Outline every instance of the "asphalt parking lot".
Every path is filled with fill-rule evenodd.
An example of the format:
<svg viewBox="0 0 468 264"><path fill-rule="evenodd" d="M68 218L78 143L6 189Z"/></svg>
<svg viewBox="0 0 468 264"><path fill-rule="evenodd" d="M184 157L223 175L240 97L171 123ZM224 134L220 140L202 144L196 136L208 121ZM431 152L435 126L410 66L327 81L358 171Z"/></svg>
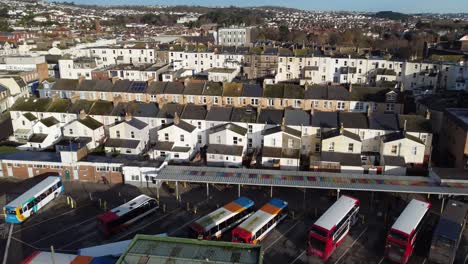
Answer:
<svg viewBox="0 0 468 264"><path fill-rule="evenodd" d="M157 212L125 230L107 239L103 238L97 228L96 216L108 209L115 207L143 193L156 197L156 190L144 188L140 189L129 185L107 186L101 184L65 183L66 193L48 205L33 217L20 225L15 225L9 251L8 263L18 263L36 250L49 250L52 245L56 252L74 253L80 248L129 239L136 234L166 234L170 236L189 237L188 225L200 217L237 198L238 194L237 186L210 185L207 197L206 185L186 184L179 184L180 201L176 199L174 192L164 187L160 189L160 207ZM262 242L264 253L264 263L324 263L320 259L306 254L307 232L312 223L336 200L336 192L321 190L307 190L284 188L273 188L273 196L288 201L290 213L288 218L270 233ZM408 200L415 196L409 195L395 195L378 193L350 192L340 192L359 198L361 202L360 219L343 242L335 251L326 263L387 263L383 256L387 229L402 210ZM250 187L242 186L240 194L254 200L256 210L269 200L272 190L265 187ZM426 263L427 249L432 235L430 225L418 243L415 253L409 263ZM15 182L0 181L0 196L5 197L7 193L9 198L22 191ZM460 247L457 263L461 263L468 252L468 230L464 231L464 239ZM435 220L440 210L440 203L437 197L431 197ZM6 239L3 235L0 240L0 253L3 257ZM3 221L0 225L0 230L6 235L8 227ZM70 208L68 196L75 201L76 207ZM225 234L222 239L230 241L230 234ZM0 202L2 207L5 202L3 198ZM21 184L23 189L28 185ZM428 198L419 196L420 199Z"/></svg>

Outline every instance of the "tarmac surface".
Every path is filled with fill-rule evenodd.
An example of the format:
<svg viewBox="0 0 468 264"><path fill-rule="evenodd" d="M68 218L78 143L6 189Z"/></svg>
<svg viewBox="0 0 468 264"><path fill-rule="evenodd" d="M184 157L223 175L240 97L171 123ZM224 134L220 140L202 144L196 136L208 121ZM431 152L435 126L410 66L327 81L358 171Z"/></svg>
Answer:
<svg viewBox="0 0 468 264"><path fill-rule="evenodd" d="M65 182L65 194L59 197L22 224L14 226L7 263L19 263L36 250L50 251L52 245L57 252L74 254L81 248L130 239L136 234L165 234L178 237L191 237L188 226L195 220L238 197L238 186L210 185L207 197L206 185L188 184L179 184L180 199L178 200L174 192L165 185L159 189L160 207L158 211L108 239L104 238L98 230L96 216L143 193L157 198L157 189L139 188L129 185L108 185L88 183ZM337 198L336 192L321 190L308 190L289 188L278 188L252 187L243 186L240 194L255 201L255 209L259 208L273 196L285 200L289 203L289 216L261 241L264 252L264 263L324 263L320 258L306 255L307 233L313 223ZM326 263L374 263L379 264L388 263L383 257L387 230L411 198L428 199L420 196L362 192L341 192L340 195L346 194L360 199L360 219ZM415 252L408 263L428 263L427 258L433 227L437 222L437 216L440 212L440 200L436 197L429 197L433 205L427 226L418 238ZM32 186L38 179L31 179L20 183L4 180L0 181L0 202L1 206ZM463 263L468 253L468 229L465 229L462 242L459 248L457 263ZM0 258L3 258L9 224L4 223L3 216L0 225ZM231 236L227 232L222 239L229 242ZM72 198L75 206L69 205Z"/></svg>

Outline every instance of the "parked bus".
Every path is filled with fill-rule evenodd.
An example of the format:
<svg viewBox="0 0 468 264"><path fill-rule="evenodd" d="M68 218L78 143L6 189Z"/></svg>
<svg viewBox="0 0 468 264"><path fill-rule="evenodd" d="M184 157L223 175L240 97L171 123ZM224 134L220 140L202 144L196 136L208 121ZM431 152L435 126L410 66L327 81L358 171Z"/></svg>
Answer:
<svg viewBox="0 0 468 264"><path fill-rule="evenodd" d="M98 216L99 227L105 236L109 236L117 232L123 228L128 226L148 215L154 212L158 209L158 205L155 199L145 195L141 195L126 203L115 208Z"/></svg>
<svg viewBox="0 0 468 264"><path fill-rule="evenodd" d="M333 252L336 247L341 243L348 233L352 225L357 221L357 217L360 206L359 205L359 200L348 196L343 195L330 207L327 210L312 226L311 230L309 231L308 252L309 255L315 255L325 260L327 260Z"/></svg>
<svg viewBox="0 0 468 264"><path fill-rule="evenodd" d="M242 243L255 244L260 241L287 216L288 210L288 204L287 202L277 198L273 198L259 210L252 215L248 218L232 231L232 241Z"/></svg>
<svg viewBox="0 0 468 264"><path fill-rule="evenodd" d="M246 197L241 197L236 200L218 209L203 217L194 222L190 227L194 231L196 235L199 239L204 239L209 240L214 238L219 239L223 233L235 226L249 217L253 212L254 202Z"/></svg>
<svg viewBox="0 0 468 264"><path fill-rule="evenodd" d="M450 264L454 263L457 249L458 249L466 222L466 218L468 209L468 205L458 201L450 200L447 205L443 213L435 230L433 237L429 256L429 260L434 263L446 264Z"/></svg>
<svg viewBox="0 0 468 264"><path fill-rule="evenodd" d="M385 252L387 258L392 261L403 264L407 263L414 250L416 240L419 232L423 226L430 207L430 203L425 202L413 199L406 207L392 226L387 237Z"/></svg>
<svg viewBox="0 0 468 264"><path fill-rule="evenodd" d="M60 176L49 176L21 195L3 207L3 212L5 216L5 221L9 223L22 223L27 219L34 214L64 191L62 183Z"/></svg>

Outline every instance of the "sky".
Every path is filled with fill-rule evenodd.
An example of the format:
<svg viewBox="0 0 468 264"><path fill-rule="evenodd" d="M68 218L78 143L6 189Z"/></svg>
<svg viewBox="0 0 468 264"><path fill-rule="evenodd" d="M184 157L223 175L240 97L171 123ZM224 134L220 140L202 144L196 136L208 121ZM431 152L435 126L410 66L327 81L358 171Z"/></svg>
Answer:
<svg viewBox="0 0 468 264"><path fill-rule="evenodd" d="M69 2L73 1L77 4L91 4L114 5L127 5L131 4L138 5L178 5L227 6L231 5L236 6L259 6L268 5L283 6L309 10L324 10L328 11L332 10L347 11L377 11L388 10L406 13L453 13L468 12L468 0L173 0L169 1L165 0L138 0L134 1L122 0L65 0Z"/></svg>

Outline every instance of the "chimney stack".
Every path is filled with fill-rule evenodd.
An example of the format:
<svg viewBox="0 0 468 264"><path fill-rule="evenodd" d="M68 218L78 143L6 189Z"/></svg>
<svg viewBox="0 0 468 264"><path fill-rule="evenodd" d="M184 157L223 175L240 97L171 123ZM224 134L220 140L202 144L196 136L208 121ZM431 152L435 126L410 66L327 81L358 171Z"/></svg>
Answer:
<svg viewBox="0 0 468 264"><path fill-rule="evenodd" d="M115 77L117 76L111 78L111 80L113 85L115 85L115 84L119 79L119 77Z"/></svg>
<svg viewBox="0 0 468 264"><path fill-rule="evenodd" d="M127 122L132 120L132 115L128 112L126 112L125 117L125 121L127 121Z"/></svg>
<svg viewBox="0 0 468 264"><path fill-rule="evenodd" d="M431 113L429 109L427 109L426 112L426 119L429 120L431 119Z"/></svg>
<svg viewBox="0 0 468 264"><path fill-rule="evenodd" d="M87 116L87 115L84 109L81 109L79 115L79 119L82 120L86 118Z"/></svg>
<svg viewBox="0 0 468 264"><path fill-rule="evenodd" d="M342 135L344 131L344 125L345 124L341 123L340 130L340 135Z"/></svg>
<svg viewBox="0 0 468 264"><path fill-rule="evenodd" d="M174 124L178 125L180 122L180 118L177 111L176 111L174 115Z"/></svg>
<svg viewBox="0 0 468 264"><path fill-rule="evenodd" d="M86 79L85 76L80 75L78 80L78 84L80 84Z"/></svg>
<svg viewBox="0 0 468 264"><path fill-rule="evenodd" d="M404 126L403 129L405 133L407 129L407 120L404 120Z"/></svg>

